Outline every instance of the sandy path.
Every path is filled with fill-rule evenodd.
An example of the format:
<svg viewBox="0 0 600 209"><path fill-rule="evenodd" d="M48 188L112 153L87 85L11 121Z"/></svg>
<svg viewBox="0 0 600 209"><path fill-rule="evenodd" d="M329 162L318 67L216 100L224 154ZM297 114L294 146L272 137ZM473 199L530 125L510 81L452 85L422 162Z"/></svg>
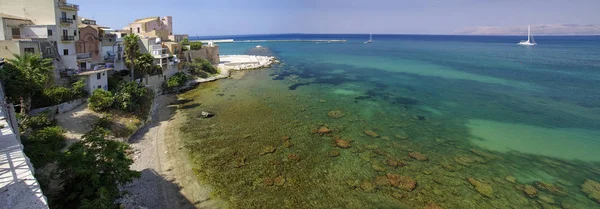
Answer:
<svg viewBox="0 0 600 209"><path fill-rule="evenodd" d="M156 100L157 110L154 114L152 123L133 136L130 140L132 146L135 151L134 158L135 161L131 168L142 172L142 176L130 184L123 187L123 189L131 194L134 203L130 204L126 204L126 208L132 208L139 206L150 208L223 208L223 202L210 199L210 187L199 183L194 174L185 149L182 142L178 137L178 125L181 121L175 113L176 107L168 107L168 104L176 98L172 95L158 96Z"/></svg>
<svg viewBox="0 0 600 209"><path fill-rule="evenodd" d="M65 136L67 137L67 147L73 143L81 139L83 135L91 130L93 125L97 119L98 119L102 116L98 113L94 112L87 107L87 102L70 111L60 114L56 115L55 119L56 119L58 125L62 127L66 132Z"/></svg>

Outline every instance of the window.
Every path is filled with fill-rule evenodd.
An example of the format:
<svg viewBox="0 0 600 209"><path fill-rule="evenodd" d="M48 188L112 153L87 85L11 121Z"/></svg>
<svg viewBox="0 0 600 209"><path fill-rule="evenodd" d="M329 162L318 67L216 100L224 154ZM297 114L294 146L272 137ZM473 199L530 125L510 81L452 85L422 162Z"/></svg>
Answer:
<svg viewBox="0 0 600 209"><path fill-rule="evenodd" d="M137 30L137 33L140 33L140 28L138 26Z"/></svg>
<svg viewBox="0 0 600 209"><path fill-rule="evenodd" d="M77 30L74 30L74 36L77 36Z"/></svg>
<svg viewBox="0 0 600 209"><path fill-rule="evenodd" d="M101 73L97 73L97 79L100 80L101 78ZM98 88L101 88L101 86L98 86Z"/></svg>
<svg viewBox="0 0 600 209"><path fill-rule="evenodd" d="M48 33L47 31L48 36L53 36L53 31L50 29L48 29Z"/></svg>
<svg viewBox="0 0 600 209"><path fill-rule="evenodd" d="M63 37L69 36L68 35L68 30L63 29Z"/></svg>
<svg viewBox="0 0 600 209"><path fill-rule="evenodd" d="M69 54L68 49L64 49L63 51L63 55L65 55L65 56Z"/></svg>
<svg viewBox="0 0 600 209"><path fill-rule="evenodd" d="M61 17L64 19L66 19L67 15L66 17L66 12L61 12Z"/></svg>
<svg viewBox="0 0 600 209"><path fill-rule="evenodd" d="M53 52L51 47L46 47L46 54L49 55L53 55Z"/></svg>
<svg viewBox="0 0 600 209"><path fill-rule="evenodd" d="M24 48L24 52L27 53L35 53L35 49L33 48Z"/></svg>
<svg viewBox="0 0 600 209"><path fill-rule="evenodd" d="M81 64L80 62L80 68L83 69L87 69L87 63L86 62L82 62Z"/></svg>
<svg viewBox="0 0 600 209"><path fill-rule="evenodd" d="M98 85L97 87L98 89L102 88L101 85Z"/></svg>
<svg viewBox="0 0 600 209"><path fill-rule="evenodd" d="M73 17L73 20L76 20L76 15L71 16Z"/></svg>
<svg viewBox="0 0 600 209"><path fill-rule="evenodd" d="M17 39L21 38L20 35L20 29L18 28L11 28L12 34L12 38L16 38Z"/></svg>

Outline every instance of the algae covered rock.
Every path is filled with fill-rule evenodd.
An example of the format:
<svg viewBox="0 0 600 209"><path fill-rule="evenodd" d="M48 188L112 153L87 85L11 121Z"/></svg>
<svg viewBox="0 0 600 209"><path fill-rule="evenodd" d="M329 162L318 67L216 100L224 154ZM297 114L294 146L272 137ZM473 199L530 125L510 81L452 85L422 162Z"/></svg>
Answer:
<svg viewBox="0 0 600 209"><path fill-rule="evenodd" d="M391 140L390 137L386 136L384 136L380 138L386 141L390 141Z"/></svg>
<svg viewBox="0 0 600 209"><path fill-rule="evenodd" d="M277 186L282 186L284 185L286 181L285 177L281 176L279 176L274 179L274 184Z"/></svg>
<svg viewBox="0 0 600 209"><path fill-rule="evenodd" d="M343 117L344 117L344 113L342 111L338 110L332 110L328 112L328 117L336 119Z"/></svg>
<svg viewBox="0 0 600 209"><path fill-rule="evenodd" d="M298 162L300 161L300 156L299 156L296 154L288 154L288 156L287 156L289 160L295 161Z"/></svg>
<svg viewBox="0 0 600 209"><path fill-rule="evenodd" d="M520 189L519 190L523 191L524 194L532 198L537 196L538 194L538 190L534 187L530 185L523 185L516 188Z"/></svg>
<svg viewBox="0 0 600 209"><path fill-rule="evenodd" d="M416 187L417 182L409 176L404 176L397 174L387 174L388 181L389 181L392 186L402 189L406 191L413 191Z"/></svg>
<svg viewBox="0 0 600 209"><path fill-rule="evenodd" d="M340 154L340 152L336 150L332 150L328 152L328 156L331 157L338 157Z"/></svg>
<svg viewBox="0 0 600 209"><path fill-rule="evenodd" d="M361 189L366 192L370 193L375 192L375 188L374 184L370 181L364 181L360 186Z"/></svg>
<svg viewBox="0 0 600 209"><path fill-rule="evenodd" d="M567 196L567 193L561 188L555 185L547 183L541 181L537 181L536 183L536 187L540 190L545 191L554 195L563 196Z"/></svg>
<svg viewBox="0 0 600 209"><path fill-rule="evenodd" d="M316 133L320 135L325 135L333 132L332 131L332 130L327 127L323 126L322 126L316 130Z"/></svg>
<svg viewBox="0 0 600 209"><path fill-rule="evenodd" d="M492 186L482 181L477 180L473 178L468 178L467 181L474 187L476 191L486 197L492 197L494 192Z"/></svg>
<svg viewBox="0 0 600 209"><path fill-rule="evenodd" d="M428 160L427 156L426 156L419 152L411 152L410 151L409 156L412 158L419 161L426 161Z"/></svg>
<svg viewBox="0 0 600 209"><path fill-rule="evenodd" d="M276 151L276 147L272 146L267 146L265 147L261 150L260 155L264 155L272 153Z"/></svg>
<svg viewBox="0 0 600 209"><path fill-rule="evenodd" d="M364 133L369 136L374 138L378 138L380 135L375 132L371 130L365 130Z"/></svg>
<svg viewBox="0 0 600 209"><path fill-rule="evenodd" d="M335 142L336 146L342 148L346 149L351 147L350 142L342 139L336 139Z"/></svg>
<svg viewBox="0 0 600 209"><path fill-rule="evenodd" d="M581 186L581 191L586 194L589 198L595 201L600 204L600 183L597 182L589 179L586 179L582 185Z"/></svg>
<svg viewBox="0 0 600 209"><path fill-rule="evenodd" d="M505 180L512 183L516 183L516 178L512 176L507 176L506 175Z"/></svg>

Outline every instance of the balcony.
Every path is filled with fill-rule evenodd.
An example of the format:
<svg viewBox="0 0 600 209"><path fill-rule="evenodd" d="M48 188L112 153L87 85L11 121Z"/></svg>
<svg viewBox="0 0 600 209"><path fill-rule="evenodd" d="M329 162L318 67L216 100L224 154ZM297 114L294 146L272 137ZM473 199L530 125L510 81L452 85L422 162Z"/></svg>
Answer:
<svg viewBox="0 0 600 209"><path fill-rule="evenodd" d="M65 35L61 36L61 40L64 41L74 41L74 36L63 36Z"/></svg>
<svg viewBox="0 0 600 209"><path fill-rule="evenodd" d="M62 9L78 11L79 9L79 5L72 4L65 2L58 2L58 7Z"/></svg>
<svg viewBox="0 0 600 209"><path fill-rule="evenodd" d="M91 59L92 57L91 53L89 52L87 53L80 53L76 54L77 60L82 60Z"/></svg>
<svg viewBox="0 0 600 209"><path fill-rule="evenodd" d="M60 19L60 23L63 24L71 24L75 21L74 20L69 18L63 17L61 18Z"/></svg>

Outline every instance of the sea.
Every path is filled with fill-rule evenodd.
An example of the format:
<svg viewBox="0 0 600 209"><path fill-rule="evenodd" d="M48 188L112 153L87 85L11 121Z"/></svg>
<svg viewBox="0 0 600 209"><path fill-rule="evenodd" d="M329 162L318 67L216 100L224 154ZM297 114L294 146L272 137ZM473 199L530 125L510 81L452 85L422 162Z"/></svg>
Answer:
<svg viewBox="0 0 600 209"><path fill-rule="evenodd" d="M268 68L234 72L230 78L200 85L196 88L178 95L185 120L179 128L199 180L212 186L215 198L224 199L231 208L580 208L600 208L600 140L600 36L540 36L535 38L538 46L520 46L515 44L527 37L515 36L374 35L372 44L366 44L369 34L284 34L205 37L192 37L198 39L215 39L254 40L258 42L218 43L221 55L238 54L274 56L280 62ZM260 40L346 40L346 42L273 42ZM212 118L201 118L201 110L216 113Z"/></svg>

